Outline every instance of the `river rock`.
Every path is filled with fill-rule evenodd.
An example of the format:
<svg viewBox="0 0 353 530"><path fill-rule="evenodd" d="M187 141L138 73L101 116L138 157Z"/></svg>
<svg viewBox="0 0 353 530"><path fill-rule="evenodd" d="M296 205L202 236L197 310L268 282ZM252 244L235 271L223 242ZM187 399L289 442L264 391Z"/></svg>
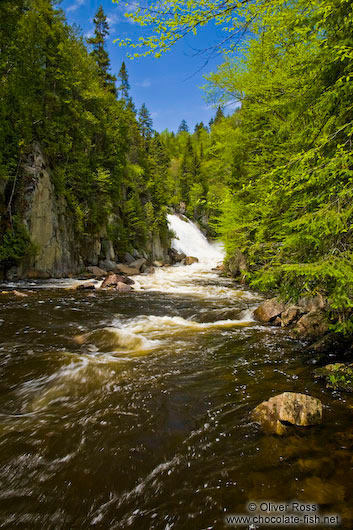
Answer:
<svg viewBox="0 0 353 530"><path fill-rule="evenodd" d="M124 264L117 264L115 267L114 272L123 274L124 275L131 276L140 274L140 272L138 268L131 267Z"/></svg>
<svg viewBox="0 0 353 530"><path fill-rule="evenodd" d="M321 368L316 369L313 373L314 379L324 379L327 388L335 390L349 392L353 392L353 363L335 363L333 364L329 364Z"/></svg>
<svg viewBox="0 0 353 530"><path fill-rule="evenodd" d="M118 286L117 285L119 282L124 283L124 277L116 274L111 274L105 278L101 286L102 289L114 286Z"/></svg>
<svg viewBox="0 0 353 530"><path fill-rule="evenodd" d="M284 310L281 314L281 326L284 327L288 326L293 323L297 321L303 313L303 309L301 307L297 306L290 306L290 307Z"/></svg>
<svg viewBox="0 0 353 530"><path fill-rule="evenodd" d="M294 330L296 334L307 338L314 338L323 336L328 330L329 326L325 313L320 310L318 311L311 311L300 318L297 323L295 330Z"/></svg>
<svg viewBox="0 0 353 530"><path fill-rule="evenodd" d="M304 394L288 392L283 393L273 397L257 406L252 413L252 417L257 423L261 424L265 432L281 435L286 434L291 430L288 424L298 426L307 426L319 424L322 419L322 405L321 401L313 397Z"/></svg>
<svg viewBox="0 0 353 530"><path fill-rule="evenodd" d="M179 252L176 250L172 248L171 247L168 251L168 254L173 264L174 263L178 263L184 260L186 257L185 253Z"/></svg>
<svg viewBox="0 0 353 530"><path fill-rule="evenodd" d="M157 261L159 260L155 261L154 260L153 265L156 267L163 267L164 263L161 261Z"/></svg>
<svg viewBox="0 0 353 530"><path fill-rule="evenodd" d="M114 271L117 265L117 263L111 260L105 259L107 260L101 261L99 262L99 266L101 269L111 272L109 271Z"/></svg>
<svg viewBox="0 0 353 530"><path fill-rule="evenodd" d="M326 301L325 300L321 294L318 294L314 296L309 296L303 297L298 300L298 306L302 308L306 314L313 311L317 311L325 309L326 305Z"/></svg>
<svg viewBox="0 0 353 530"><path fill-rule="evenodd" d="M96 266L89 266L88 268L87 266L87 271L92 274L95 278L101 278L106 276L107 275L107 271L100 268Z"/></svg>
<svg viewBox="0 0 353 530"><path fill-rule="evenodd" d="M76 286L75 287L76 290L92 290L96 289L96 285L95 282L84 282L86 283L79 284Z"/></svg>
<svg viewBox="0 0 353 530"><path fill-rule="evenodd" d="M186 256L185 259L185 265L191 265L195 263L198 263L199 261L200 260L196 257L192 256Z"/></svg>
<svg viewBox="0 0 353 530"><path fill-rule="evenodd" d="M134 261L135 261L135 258L128 252L127 251L124 255L123 259L124 263L125 263L129 265Z"/></svg>
<svg viewBox="0 0 353 530"><path fill-rule="evenodd" d="M147 260L145 258L141 258L132 262L129 266L133 268L135 268L143 272L144 266Z"/></svg>
<svg viewBox="0 0 353 530"><path fill-rule="evenodd" d="M120 292L128 292L132 290L132 287L130 285L126 285L128 284L122 282L118 282L116 289Z"/></svg>
<svg viewBox="0 0 353 530"><path fill-rule="evenodd" d="M17 290L13 290L12 293L16 296L21 298L28 297L28 294L25 293Z"/></svg>
<svg viewBox="0 0 353 530"><path fill-rule="evenodd" d="M281 314L285 309L285 304L277 300L277 298L273 298L263 302L263 303L258 306L254 312L254 317L258 320L262 322L269 322L273 320L277 317L281 315Z"/></svg>

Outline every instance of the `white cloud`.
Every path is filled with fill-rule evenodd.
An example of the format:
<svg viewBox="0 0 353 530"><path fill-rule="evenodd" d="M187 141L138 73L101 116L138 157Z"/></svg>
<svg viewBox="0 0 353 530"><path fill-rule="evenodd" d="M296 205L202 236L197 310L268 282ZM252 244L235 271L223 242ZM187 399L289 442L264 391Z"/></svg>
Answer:
<svg viewBox="0 0 353 530"><path fill-rule="evenodd" d="M114 13L112 13L107 16L107 20L110 29L114 29L117 24L118 24L120 20L118 14Z"/></svg>
<svg viewBox="0 0 353 530"><path fill-rule="evenodd" d="M144 88L148 88L152 86L152 81L151 83L150 79L146 78L141 82L136 82L135 84L136 86Z"/></svg>
<svg viewBox="0 0 353 530"><path fill-rule="evenodd" d="M74 3L69 6L66 10L68 12L74 11L81 7L85 2L87 0L75 0Z"/></svg>

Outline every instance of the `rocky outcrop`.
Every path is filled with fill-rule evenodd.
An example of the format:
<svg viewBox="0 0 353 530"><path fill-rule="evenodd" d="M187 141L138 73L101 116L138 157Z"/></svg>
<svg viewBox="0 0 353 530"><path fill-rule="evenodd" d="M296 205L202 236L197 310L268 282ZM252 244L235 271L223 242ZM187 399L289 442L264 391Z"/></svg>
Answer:
<svg viewBox="0 0 353 530"><path fill-rule="evenodd" d="M26 277L28 272L35 270L39 275L60 277L80 271L83 266L83 261L80 255L78 242L74 232L74 223L71 214L63 197L57 198L43 154L39 146L35 144L32 152L25 161L23 167L23 180L25 184L21 204L17 206L17 210L21 208L23 212L23 219L31 238L37 249L36 255L32 258L30 262L22 266L19 271L19 276Z"/></svg>
<svg viewBox="0 0 353 530"><path fill-rule="evenodd" d="M323 409L321 401L316 398L304 394L288 392L283 393L271 398L257 406L252 413L253 420L261 425L265 432L280 435L287 434L291 431L291 426L297 426L304 427L321 423L322 419L322 411Z"/></svg>
<svg viewBox="0 0 353 530"><path fill-rule="evenodd" d="M272 298L265 301L256 308L254 312L254 317L261 322L270 323L284 327L293 326L293 334L313 341L326 335L329 329L329 322L325 310L327 305L324 299L321 295L315 295L317 296L301 298L296 305L286 304L281 301L277 298Z"/></svg>
<svg viewBox="0 0 353 530"><path fill-rule="evenodd" d="M119 261L130 264L131 268L143 272L147 261L151 264L153 260L160 260L164 263L171 263L168 254L168 240L163 241L159 232L155 232L150 236L147 251L133 249L118 257L109 236L109 231L106 225L89 234L83 234L76 229L75 217L64 196L57 193L53 183L52 174L43 151L39 144L35 143L32 147L31 152L24 158L20 173L21 184L12 205L12 213L22 219L36 250L35 255L23 261L20 265L7 270L5 278L11 280L22 278L35 279L47 279L51 277L64 277L72 275L80 275L87 278L90 272L96 278L105 276L107 271L114 272ZM109 219L109 224L113 226L122 221L113 215ZM134 274L130 270L126 274Z"/></svg>

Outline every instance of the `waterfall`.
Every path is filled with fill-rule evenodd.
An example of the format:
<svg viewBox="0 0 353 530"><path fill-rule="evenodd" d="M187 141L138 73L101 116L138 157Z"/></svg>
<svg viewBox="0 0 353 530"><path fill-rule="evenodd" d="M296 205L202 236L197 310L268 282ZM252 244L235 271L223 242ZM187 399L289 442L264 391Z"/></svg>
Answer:
<svg viewBox="0 0 353 530"><path fill-rule="evenodd" d="M169 228L174 232L175 236L172 240L171 246L178 252L191 256L197 257L202 262L210 262L216 263L223 260L224 256L222 247L219 243L211 244L201 232L195 223L175 215L168 214L167 217Z"/></svg>

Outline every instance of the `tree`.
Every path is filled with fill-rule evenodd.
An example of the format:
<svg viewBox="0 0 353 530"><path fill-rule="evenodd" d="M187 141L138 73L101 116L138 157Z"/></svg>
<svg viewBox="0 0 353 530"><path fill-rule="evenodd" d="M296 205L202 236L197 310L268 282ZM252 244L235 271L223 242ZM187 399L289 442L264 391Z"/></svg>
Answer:
<svg viewBox="0 0 353 530"><path fill-rule="evenodd" d="M129 93L130 87L128 79L128 75L126 67L125 62L123 61L120 69L118 75L119 86L118 86L117 90L120 95L120 97L126 101L130 100L129 99Z"/></svg>
<svg viewBox="0 0 353 530"><path fill-rule="evenodd" d="M92 50L91 54L97 64L99 73L104 85L112 92L116 95L116 89L115 85L116 77L111 75L109 72L110 68L110 61L108 53L106 49L106 39L109 34L109 25L102 6L101 5L98 9L94 19L95 28L94 33L95 36L87 39L87 43L92 46Z"/></svg>
<svg viewBox="0 0 353 530"><path fill-rule="evenodd" d="M215 118L214 119L214 123L216 124L218 123L224 118L224 114L222 108L219 106L218 106Z"/></svg>
<svg viewBox="0 0 353 530"><path fill-rule="evenodd" d="M145 104L143 104L138 112L138 121L140 132L144 140L150 139L152 137L153 131L153 124L152 119L148 110Z"/></svg>
<svg viewBox="0 0 353 530"><path fill-rule="evenodd" d="M185 132L189 132L189 129L186 121L183 119L180 124L178 129L178 133Z"/></svg>

